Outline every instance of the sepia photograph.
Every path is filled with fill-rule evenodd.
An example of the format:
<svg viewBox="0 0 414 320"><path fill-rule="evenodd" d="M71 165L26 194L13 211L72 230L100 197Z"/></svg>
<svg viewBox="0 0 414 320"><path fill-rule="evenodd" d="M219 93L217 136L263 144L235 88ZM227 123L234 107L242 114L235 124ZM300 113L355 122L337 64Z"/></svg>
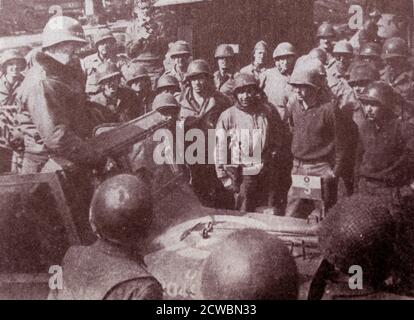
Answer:
<svg viewBox="0 0 414 320"><path fill-rule="evenodd" d="M258 315L261 307L257 300L414 300L414 0L0 0L0 300L152 300L151 316ZM198 300L197 308L167 302Z"/></svg>

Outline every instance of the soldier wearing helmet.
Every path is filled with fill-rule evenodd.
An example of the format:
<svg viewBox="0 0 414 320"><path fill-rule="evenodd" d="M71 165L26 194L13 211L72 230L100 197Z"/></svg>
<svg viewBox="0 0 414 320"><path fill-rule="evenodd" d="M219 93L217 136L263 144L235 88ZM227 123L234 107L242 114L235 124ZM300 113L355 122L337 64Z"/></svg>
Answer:
<svg viewBox="0 0 414 320"><path fill-rule="evenodd" d="M237 196L235 209L245 212L254 212L257 207L267 205L266 193L268 193L269 177L270 153L272 149L272 144L280 143L281 137L275 135L273 119L270 109L261 103L259 86L253 75L240 73L235 78L233 93L237 102L233 106L222 113L217 121L216 130L219 140L216 146L216 169L217 175L225 187ZM246 135L254 139L242 140ZM232 137L228 144L228 136ZM231 159L230 164L227 159Z"/></svg>
<svg viewBox="0 0 414 320"><path fill-rule="evenodd" d="M360 129L361 149L362 158L359 170L359 192L372 195L378 195L389 198L391 204L399 201L399 189L410 184L410 179L414 178L414 129L412 125L402 120L395 117L393 113L394 96L395 94L392 88L384 82L377 81L368 85L359 97L363 105L366 117L366 121L362 125Z"/></svg>
<svg viewBox="0 0 414 320"><path fill-rule="evenodd" d="M19 91L17 97L18 104L21 116L25 118L22 122L26 124L24 137L25 151L22 172L27 173L40 172L49 158L60 157L82 166L94 166L102 160L102 155L96 153L84 139L92 134L92 125L85 106L84 79L80 79L78 70L72 66L77 53L87 42L81 24L75 19L63 16L51 18L44 28L43 33L42 51L35 54L33 58L33 67L28 71Z"/></svg>
<svg viewBox="0 0 414 320"><path fill-rule="evenodd" d="M181 40L171 44L168 52L167 57L172 60L172 64L171 68L164 73L164 75L170 75L175 77L179 82L182 89L185 79L185 75L192 55L190 45L186 42Z"/></svg>
<svg viewBox="0 0 414 320"><path fill-rule="evenodd" d="M165 70L162 61L161 56L153 52L149 51L145 51L140 54L134 59L133 58L132 63L138 63L145 67L151 80L152 88L155 89L158 78L162 76L164 74Z"/></svg>
<svg viewBox="0 0 414 320"><path fill-rule="evenodd" d="M326 101L321 94L325 81L320 69L306 62L296 65L289 82L294 88L296 99L291 99L289 109L289 122L292 132L292 153L294 157L292 175L310 175L323 177L326 183L327 194L325 204L328 208L335 204L337 195L337 179L342 173L346 155L347 139L347 133L339 109L334 106L330 100ZM289 190L286 216L305 218L315 209L320 210L318 202L301 199L294 194L294 189Z"/></svg>
<svg viewBox="0 0 414 320"><path fill-rule="evenodd" d="M50 291L49 299L70 300L162 300L162 288L160 284L146 269L143 257L144 244L148 230L154 217L152 205L151 192L148 181L136 176L123 174L112 177L102 183L95 192L91 202L89 219L92 229L98 238L96 242L89 246L73 246L69 248L62 261L63 275L63 290Z"/></svg>
<svg viewBox="0 0 414 320"><path fill-rule="evenodd" d="M126 122L135 118L136 118L145 112L139 108L139 101L132 89L121 86L121 80L122 74L115 64L109 62L105 62L98 67L96 74L96 80L99 87L98 93L90 97L93 106L92 108L95 119L99 124L104 123L109 123Z"/></svg>
<svg viewBox="0 0 414 320"><path fill-rule="evenodd" d="M147 113L153 109L151 107L155 94L152 90L152 86L150 77L146 68L138 63L132 63L122 69L123 76L126 82L127 87L131 88L135 93L138 100L138 104L135 108L140 115Z"/></svg>
<svg viewBox="0 0 414 320"><path fill-rule="evenodd" d="M95 48L97 52L93 54L88 56L81 60L81 66L84 73L87 79L86 84L85 92L89 95L96 94L99 90L99 86L96 80L96 72L98 67L102 64L106 62L111 62L116 64L120 68L124 62L120 57L118 57L115 50L117 41L109 29L100 29L94 37Z"/></svg>
<svg viewBox="0 0 414 320"><path fill-rule="evenodd" d="M277 46L273 53L273 58L275 63L275 67L265 71L260 78L260 86L264 92L269 102L278 112L282 120L286 120L285 114L288 98L291 93L291 88L288 82L296 60L296 50L292 44L284 42Z"/></svg>
<svg viewBox="0 0 414 320"><path fill-rule="evenodd" d="M179 94L181 90L180 88L180 84L178 81L174 76L170 75L163 75L157 80L156 89L156 93L158 94L167 92L171 94L175 95Z"/></svg>
<svg viewBox="0 0 414 320"><path fill-rule="evenodd" d="M386 40L383 46L382 57L385 62L386 66L381 72L381 80L385 82L391 86L397 94L394 98L398 99L398 103L393 105L397 116L402 117L405 119L411 119L414 115L414 74L412 69L408 62L409 51L407 43L403 38L394 37Z"/></svg>
<svg viewBox="0 0 414 320"><path fill-rule="evenodd" d="M240 73L253 74L251 75L255 76L256 80L259 80L261 75L266 69L265 64L266 66L266 62L268 51L268 47L267 43L263 41L259 41L255 46L253 52L253 59L252 63L244 67L240 70Z"/></svg>
<svg viewBox="0 0 414 320"><path fill-rule="evenodd" d="M204 60L194 60L189 65L186 76L186 88L178 98L178 102L181 107L179 116L182 121L185 130L196 128L201 130L207 138L209 129L215 129L218 118L223 111L230 107L231 101L223 94L215 89L213 78L208 63ZM208 154L206 149L204 160L204 164L197 163L188 165L192 178L191 180L193 189L199 198L203 205L210 207L226 208L231 209L233 205L232 195L227 192L217 178L214 164L210 165L207 158Z"/></svg>
<svg viewBox="0 0 414 320"><path fill-rule="evenodd" d="M319 27L317 31L316 36L318 42L318 46L316 47L320 48L326 52L328 56L328 64L331 64L330 63L333 58L332 53L334 45L334 41L336 40L337 34L332 24L325 22L319 26Z"/></svg>
<svg viewBox="0 0 414 320"><path fill-rule="evenodd" d="M375 43L366 43L361 46L358 57L358 61L366 62L367 63L371 63L376 69L381 70L383 67L383 63L381 57L381 47L379 44Z"/></svg>
<svg viewBox="0 0 414 320"><path fill-rule="evenodd" d="M236 74L235 69L236 65L235 64L236 55L233 48L229 45L225 44L220 44L216 49L214 56L217 62L218 70L214 73L213 77L215 85L217 90L225 94L230 97L232 97L232 83Z"/></svg>

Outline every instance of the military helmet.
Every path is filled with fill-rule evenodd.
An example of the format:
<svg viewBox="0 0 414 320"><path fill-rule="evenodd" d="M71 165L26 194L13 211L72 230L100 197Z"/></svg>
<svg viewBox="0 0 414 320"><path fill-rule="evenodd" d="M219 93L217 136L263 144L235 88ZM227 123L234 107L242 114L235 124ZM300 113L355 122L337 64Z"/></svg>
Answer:
<svg viewBox="0 0 414 320"><path fill-rule="evenodd" d="M348 42L344 40L345 41L338 41L335 45L333 49L333 53L336 54L340 54L353 55L353 49L352 45Z"/></svg>
<svg viewBox="0 0 414 320"><path fill-rule="evenodd" d="M377 81L380 79L380 75L378 70L370 64L368 63L359 63L361 64L356 64L351 68L350 73L349 80L349 84L351 84L363 81Z"/></svg>
<svg viewBox="0 0 414 320"><path fill-rule="evenodd" d="M359 56L364 57L375 57L380 58L381 56L381 48L379 44L375 43L366 43L361 45Z"/></svg>
<svg viewBox="0 0 414 320"><path fill-rule="evenodd" d="M144 78L149 78L148 72L147 70L142 64L138 63L130 63L130 64L126 66L122 69L122 73L128 87L131 83L133 81Z"/></svg>
<svg viewBox="0 0 414 320"><path fill-rule="evenodd" d="M97 189L94 194L91 202L89 220L94 231L99 237L111 242L118 243L135 243L135 240L143 236L152 222L153 216L151 193L148 182L136 176L127 174L121 174L108 179L101 184Z"/></svg>
<svg viewBox="0 0 414 320"><path fill-rule="evenodd" d="M328 61L328 56L325 50L324 50L320 48L315 48L311 50L308 55L311 58L313 58L318 60L322 62L323 65L326 65Z"/></svg>
<svg viewBox="0 0 414 320"><path fill-rule="evenodd" d="M262 41L257 42L254 48L254 51L261 50L267 51L268 49L268 45L265 41L261 40Z"/></svg>
<svg viewBox="0 0 414 320"><path fill-rule="evenodd" d="M136 57L133 61L136 62L148 62L160 60L160 56L159 56L153 52L149 51L144 51Z"/></svg>
<svg viewBox="0 0 414 320"><path fill-rule="evenodd" d="M44 28L42 36L42 47L43 49L65 42L76 42L85 45L88 43L85 37L84 31L81 24L77 20L70 17L64 16L57 16L51 18L48 22Z"/></svg>
<svg viewBox="0 0 414 320"><path fill-rule="evenodd" d="M392 101L394 95L392 87L384 82L380 81L375 81L367 86L363 91L359 98L362 101L368 101L378 103L382 106L389 107L389 105Z"/></svg>
<svg viewBox="0 0 414 320"><path fill-rule="evenodd" d="M216 59L221 58L230 58L235 56L235 53L233 49L230 45L224 44L220 44L216 49L215 53L215 57Z"/></svg>
<svg viewBox="0 0 414 320"><path fill-rule="evenodd" d="M110 62L105 62L98 66L96 74L96 80L98 84L100 84L104 81L110 79L114 77L119 77L119 79L122 75L118 67L114 63Z"/></svg>
<svg viewBox="0 0 414 320"><path fill-rule="evenodd" d="M186 41L179 40L171 44L170 48L169 49L168 54L170 57L178 55L191 55L191 51L190 46Z"/></svg>
<svg viewBox="0 0 414 320"><path fill-rule="evenodd" d="M397 37L393 37L388 39L384 42L383 47L382 53L383 59L393 58L396 57L407 57L408 55L408 47L407 43L404 39Z"/></svg>
<svg viewBox="0 0 414 320"><path fill-rule="evenodd" d="M0 60L0 65L4 68L7 64L8 63L14 60L18 62L18 64L20 64L22 70L25 69L27 64L25 58L18 50L14 49L11 49L7 50L1 55Z"/></svg>
<svg viewBox="0 0 414 320"><path fill-rule="evenodd" d="M161 113L161 114L168 115L178 115L180 108L175 98L172 94L168 93L162 93L158 95L157 95L154 100L152 105L152 109Z"/></svg>
<svg viewBox="0 0 414 320"><path fill-rule="evenodd" d="M296 55L296 51L294 46L291 43L287 42L282 42L276 47L273 53L273 59L274 59L286 56L294 56Z"/></svg>
<svg viewBox="0 0 414 320"><path fill-rule="evenodd" d="M200 60L195 60L190 63L187 69L186 77L186 80L189 80L189 78L197 76L203 74L210 76L211 76L211 73L210 68L208 64L205 60L199 59Z"/></svg>
<svg viewBox="0 0 414 320"><path fill-rule="evenodd" d="M105 29L99 29L94 39L95 46L98 46L99 43L106 40L111 40L115 43L116 43L116 39L110 30L105 28Z"/></svg>
<svg viewBox="0 0 414 320"><path fill-rule="evenodd" d="M324 22L319 27L316 34L316 38L334 37L336 36L336 32L332 24Z"/></svg>
<svg viewBox="0 0 414 320"><path fill-rule="evenodd" d="M389 274L392 259L393 247L396 234L396 221L387 208L385 201L377 197L356 194L350 197L341 199L329 212L327 216L322 222L318 230L319 244L321 251L323 257L329 262L344 273L348 274L350 267L356 265L362 267L364 280L372 285L380 283L386 279Z"/></svg>
<svg viewBox="0 0 414 320"><path fill-rule="evenodd" d="M254 86L258 89L259 88L258 85L257 81L253 75L244 73L240 73L235 77L234 82L233 89L233 93L235 93L240 89L244 87L250 86Z"/></svg>
<svg viewBox="0 0 414 320"><path fill-rule="evenodd" d="M322 64L319 60L313 59L306 59L301 62L296 64L290 79L289 83L294 86L297 85L307 85L315 88L319 88L323 85L324 69ZM313 61L313 64L309 63L309 61Z"/></svg>
<svg viewBox="0 0 414 320"><path fill-rule="evenodd" d="M175 91L178 92L180 91L180 85L176 77L175 77L171 75L162 75L158 80L156 86L156 90L159 90L163 88L169 87L173 87L177 90Z"/></svg>
<svg viewBox="0 0 414 320"><path fill-rule="evenodd" d="M214 250L207 259L202 271L201 292L204 298L208 300L293 300L298 298L298 273L296 264L287 247L280 239L261 230L246 229L237 231L226 238L221 245Z"/></svg>

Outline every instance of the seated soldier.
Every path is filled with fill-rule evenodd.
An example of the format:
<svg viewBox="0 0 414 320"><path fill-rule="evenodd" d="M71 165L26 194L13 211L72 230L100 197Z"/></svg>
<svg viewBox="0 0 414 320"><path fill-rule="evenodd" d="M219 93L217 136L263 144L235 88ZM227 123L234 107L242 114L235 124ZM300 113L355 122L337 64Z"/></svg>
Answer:
<svg viewBox="0 0 414 320"><path fill-rule="evenodd" d="M153 213L151 195L148 181L132 175L123 174L108 179L97 189L93 197L90 210L90 224L98 239L92 246L71 246L63 259L63 289L50 292L49 299L64 300L161 300L163 295L160 283L147 271L143 258L143 249L148 229L153 219Z"/></svg>

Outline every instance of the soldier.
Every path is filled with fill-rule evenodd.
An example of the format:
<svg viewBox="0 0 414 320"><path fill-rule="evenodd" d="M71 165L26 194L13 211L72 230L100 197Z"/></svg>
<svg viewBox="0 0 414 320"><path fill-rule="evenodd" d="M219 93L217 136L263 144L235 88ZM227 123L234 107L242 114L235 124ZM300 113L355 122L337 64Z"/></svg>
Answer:
<svg viewBox="0 0 414 320"><path fill-rule="evenodd" d="M170 75L164 75L158 79L156 86L156 93L158 94L167 92L173 95L177 95L181 92L180 88L180 84L176 78Z"/></svg>
<svg viewBox="0 0 414 320"><path fill-rule="evenodd" d="M235 59L236 55L233 49L230 45L222 44L216 48L215 54L215 58L217 62L218 66L218 70L214 74L214 82L217 90L225 94L230 97L232 97L232 83L234 79L235 73Z"/></svg>
<svg viewBox="0 0 414 320"><path fill-rule="evenodd" d="M123 69L123 75L126 80L126 85L132 89L138 99L138 103L135 108L138 112L138 116L149 112L152 110L152 103L154 99L155 95L152 89L151 80L145 67L137 63L132 63L124 68Z"/></svg>
<svg viewBox="0 0 414 320"><path fill-rule="evenodd" d="M386 40L383 46L383 50L382 57L385 62L386 66L381 72L381 79L392 87L396 93L395 98L398 102L394 104L396 115L405 119L411 119L414 115L414 78L413 71L407 60L409 54L408 50L408 46L405 40L401 38L395 37Z"/></svg>
<svg viewBox="0 0 414 320"><path fill-rule="evenodd" d="M262 73L266 70L265 66L267 57L268 50L268 46L266 42L262 41L259 41L255 46L253 52L253 62L240 70L240 73L252 74L256 79L257 80L259 80Z"/></svg>
<svg viewBox="0 0 414 320"><path fill-rule="evenodd" d="M360 51L358 56L358 60L364 62L371 63L376 69L381 70L383 66L382 60L381 57L381 47L379 44L375 43L366 43L361 46Z"/></svg>
<svg viewBox="0 0 414 320"><path fill-rule="evenodd" d="M190 47L188 43L184 41L177 41L170 46L167 56L172 60L173 64L170 70L167 70L163 75L170 75L174 76L178 80L183 90L183 85L185 80L185 76L190 61L191 55L191 51Z"/></svg>
<svg viewBox="0 0 414 320"><path fill-rule="evenodd" d="M289 121L293 135L292 142L292 153L294 158L292 175L309 175L322 177L326 184L326 191L325 204L328 209L336 202L337 192L337 177L341 175L345 159L345 152L347 144L347 133L341 118L339 109L334 106L329 99L327 103L321 93L324 81L321 71L306 63L296 65L289 83L294 87L296 98L289 107ZM305 218L311 213L315 205L319 205L314 202L298 198L294 195L294 188L289 191L286 215Z"/></svg>
<svg viewBox="0 0 414 320"><path fill-rule="evenodd" d="M273 58L275 62L275 67L267 70L263 73L260 79L260 86L266 95L269 103L277 110L282 120L286 121L286 107L289 95L291 94L292 90L289 84L289 80L295 64L296 58L296 51L292 44L285 42L279 44L273 52Z"/></svg>
<svg viewBox="0 0 414 320"><path fill-rule="evenodd" d="M393 116L392 107L394 102L393 97L393 91L390 86L382 82L373 82L365 88L359 98L363 104L367 120L362 125L360 129L360 135L362 150L362 161L359 170L359 192L365 194L373 195L388 199L389 204L398 204L400 200L400 189L405 186L409 185L414 176L414 127L410 124L403 121Z"/></svg>
<svg viewBox="0 0 414 320"><path fill-rule="evenodd" d="M15 105L16 95L17 88L20 86L24 78L22 74L26 67L26 61L24 57L15 49L10 49L12 50L5 51L1 57L0 65L2 69L0 79L0 105L6 106L9 105Z"/></svg>
<svg viewBox="0 0 414 320"><path fill-rule="evenodd" d="M94 150L84 139L92 134L92 128L85 104L84 83L80 81L78 71L72 67L74 56L87 43L81 24L76 20L69 17L61 16L51 18L44 28L43 33L42 51L36 53L33 59L34 66L28 71L18 93L17 98L21 119L20 123L23 127L25 149L22 173L39 173L50 158L59 157L84 167L97 165L103 157Z"/></svg>
<svg viewBox="0 0 414 320"><path fill-rule="evenodd" d="M92 108L92 112L95 118L98 123L109 123L126 122L136 118L143 114L145 110L140 110L138 100L133 90L120 86L121 78L122 77L121 73L114 63L106 62L98 67L96 74L96 79L100 89L98 93L91 97L94 107Z"/></svg>
<svg viewBox="0 0 414 320"><path fill-rule="evenodd" d="M100 65L106 62L111 62L116 64L120 68L123 63L117 56L115 50L116 40L112 33L109 29L103 29L99 30L94 40L95 46L97 52L81 60L81 67L87 78L86 83L86 88L85 90L88 95L96 94L99 90L99 86L96 79L96 71Z"/></svg>
<svg viewBox="0 0 414 320"><path fill-rule="evenodd" d="M348 69L350 66L353 56L353 48L348 42L344 41L340 41L335 44L333 51L334 58L328 66L327 69L327 77L328 85L334 94L335 96L339 97L349 86L347 82L348 74Z"/></svg>
<svg viewBox="0 0 414 320"><path fill-rule="evenodd" d="M143 250L148 230L154 218L150 188L147 180L131 175L122 174L111 178L102 183L96 191L91 202L90 213L90 224L98 239L95 243L89 246L71 246L63 259L63 290L50 291L49 299L64 300L161 300L163 295L161 285L146 269L143 257Z"/></svg>
<svg viewBox="0 0 414 320"><path fill-rule="evenodd" d="M196 128L202 130L205 137L208 137L208 129L215 129L218 118L223 111L230 107L231 101L224 95L215 89L212 75L208 63L203 60L195 60L190 63L186 77L187 89L181 94L178 100L181 107L179 118L182 119L185 130ZM190 165L191 179L192 187L204 206L211 207L231 209L234 207L232 194L226 191L216 175L214 164L209 164L208 160L204 158L204 164L198 164ZM205 152L206 158L209 152Z"/></svg>
<svg viewBox="0 0 414 320"><path fill-rule="evenodd" d="M157 81L164 73L165 71L160 56L150 51L145 51L137 56L132 62L132 63L136 63L140 64L144 67L145 67L151 80L152 86L155 89Z"/></svg>
<svg viewBox="0 0 414 320"><path fill-rule="evenodd" d="M320 48L314 48L309 52L308 57L312 59L316 59L320 61L323 65L327 67L328 61L328 57L327 52Z"/></svg>
<svg viewBox="0 0 414 320"><path fill-rule="evenodd" d="M319 27L317 31L316 37L318 41L318 47L325 51L327 53L328 57L328 64L330 64L333 59L332 51L334 46L334 42L336 39L336 32L332 24L324 22Z"/></svg>
<svg viewBox="0 0 414 320"><path fill-rule="evenodd" d="M267 204L268 184L271 145L281 138L274 135L271 111L260 102L259 94L260 90L254 76L241 73L235 77L234 92L237 103L222 113L218 119L216 127L219 140L216 146L216 167L217 175L225 187L232 191L237 197L235 209L244 212L254 212L257 207ZM230 146L228 146L227 136L231 136ZM246 135L254 138L242 140ZM227 158L232 158L229 164Z"/></svg>

